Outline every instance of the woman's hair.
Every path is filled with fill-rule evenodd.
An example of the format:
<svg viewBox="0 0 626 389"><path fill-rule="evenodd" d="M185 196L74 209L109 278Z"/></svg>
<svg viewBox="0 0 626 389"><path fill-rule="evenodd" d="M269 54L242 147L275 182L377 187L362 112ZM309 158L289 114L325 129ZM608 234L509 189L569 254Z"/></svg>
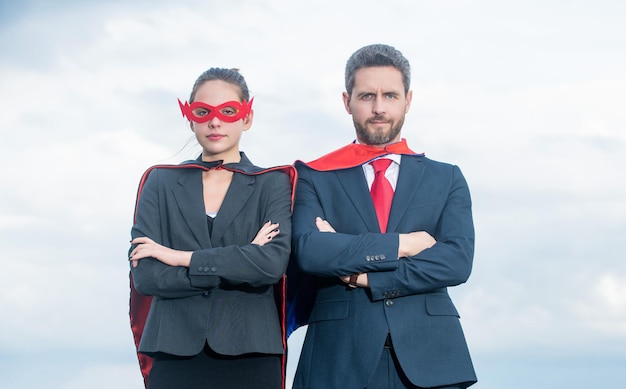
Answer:
<svg viewBox="0 0 626 389"><path fill-rule="evenodd" d="M374 44L363 47L352 54L347 63L345 71L345 82L346 92L351 95L355 80L356 71L362 68L373 67L383 67L390 66L396 68L401 73L406 94L410 87L410 66L408 60L404 57L400 51L391 46L383 44Z"/></svg>
<svg viewBox="0 0 626 389"><path fill-rule="evenodd" d="M240 91L239 97L242 102L244 100L249 101L249 91L244 77L239 73L239 69L231 68L233 69L219 68L210 68L201 74L196 80L193 86L188 103L193 103L198 88L208 81L215 80L220 80L229 83L238 87Z"/></svg>

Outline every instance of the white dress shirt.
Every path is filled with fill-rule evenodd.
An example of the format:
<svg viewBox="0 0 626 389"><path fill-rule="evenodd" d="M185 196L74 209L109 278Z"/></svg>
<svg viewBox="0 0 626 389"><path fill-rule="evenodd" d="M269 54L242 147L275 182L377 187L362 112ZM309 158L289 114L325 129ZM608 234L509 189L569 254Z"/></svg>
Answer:
<svg viewBox="0 0 626 389"><path fill-rule="evenodd" d="M385 173L385 177L387 178L391 185L394 191L397 183L401 159L401 155L397 154L390 154L374 159L374 160L382 158L391 159L393 162L390 164ZM362 165L363 170L370 190L375 176L374 168L371 164L372 160Z"/></svg>

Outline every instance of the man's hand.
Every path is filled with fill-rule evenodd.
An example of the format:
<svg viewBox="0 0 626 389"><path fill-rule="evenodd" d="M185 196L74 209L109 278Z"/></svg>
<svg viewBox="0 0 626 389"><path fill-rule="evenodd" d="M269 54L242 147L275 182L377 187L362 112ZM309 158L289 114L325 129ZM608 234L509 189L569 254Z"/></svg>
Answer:
<svg viewBox="0 0 626 389"><path fill-rule="evenodd" d="M369 286L368 273L362 273L358 275L355 283L357 287L364 287L368 288ZM343 276L339 278L346 284L350 282L350 277L352 276Z"/></svg>
<svg viewBox="0 0 626 389"><path fill-rule="evenodd" d="M424 231L418 231L414 232L405 234L399 234L399 245L398 258L407 257L416 255L422 251L433 246L437 241L428 233Z"/></svg>
<svg viewBox="0 0 626 389"><path fill-rule="evenodd" d="M315 223L316 222L317 229L321 232L330 232L334 233L336 232L330 223L320 217L316 217Z"/></svg>
<svg viewBox="0 0 626 389"><path fill-rule="evenodd" d="M336 232L330 223L320 217L316 217L316 226L320 232L329 232L334 233ZM360 287L369 287L368 277L367 273L360 273L357 278L356 285ZM345 283L350 283L350 276L343 276L339 278Z"/></svg>

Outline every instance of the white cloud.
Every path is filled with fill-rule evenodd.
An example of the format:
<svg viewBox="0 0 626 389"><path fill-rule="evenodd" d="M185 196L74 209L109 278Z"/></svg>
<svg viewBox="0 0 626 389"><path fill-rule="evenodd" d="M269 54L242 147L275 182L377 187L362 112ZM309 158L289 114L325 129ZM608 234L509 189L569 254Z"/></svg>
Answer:
<svg viewBox="0 0 626 389"><path fill-rule="evenodd" d="M606 336L611 336L626 337L626 273L619 274L611 273L605 273L592 281L589 289L590 293L586 298L573 304L576 312L585 325Z"/></svg>
<svg viewBox="0 0 626 389"><path fill-rule="evenodd" d="M625 233L626 183L622 178L626 159L626 113L626 54L622 44L626 31L619 16L624 6L604 0L590 8L568 2L536 2L513 4L489 1L416 2L399 0L382 8L379 2L289 2L270 0L225 7L219 2L59 3L54 6L33 2L0 28L0 46L5 54L0 61L1 146L0 243L4 254L0 298L0 345L7 353L26 354L41 351L90 355L96 350L118 351L134 364L128 317L128 265L125 258L136 190L140 175L149 165L194 158L198 148L184 147L191 135L178 110L175 98L185 99L196 76L210 66L240 67L255 98L255 124L243 138L242 148L260 165L285 164L297 159L310 160L353 139L351 120L342 107L343 67L352 50L374 41L394 44L406 54L413 66L414 102L403 133L413 147L433 158L460 164L473 193L477 236L475 271L468 284L452 290L476 360L499 353L525 355L531 365L534 351L542 349L583 359L605 352L624 358L626 321L622 240ZM139 371L104 358L48 386L68 388L85 386L90 377L99 377L99 387L124 387L124 382L139 382ZM481 387L499 387L488 374ZM292 339L293 357L302 336Z"/></svg>

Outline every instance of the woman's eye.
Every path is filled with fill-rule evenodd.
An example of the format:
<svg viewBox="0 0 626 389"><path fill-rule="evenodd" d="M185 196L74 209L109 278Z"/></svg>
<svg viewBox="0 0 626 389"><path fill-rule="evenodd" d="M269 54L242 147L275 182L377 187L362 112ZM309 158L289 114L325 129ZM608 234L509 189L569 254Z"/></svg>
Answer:
<svg viewBox="0 0 626 389"><path fill-rule="evenodd" d="M221 109L221 113L224 114L226 116L233 116L237 114L238 112L238 110L234 108L230 107L229 107Z"/></svg>
<svg viewBox="0 0 626 389"><path fill-rule="evenodd" d="M203 109L195 109L193 112L195 116L200 117L201 117L205 116L209 114L209 110Z"/></svg>

